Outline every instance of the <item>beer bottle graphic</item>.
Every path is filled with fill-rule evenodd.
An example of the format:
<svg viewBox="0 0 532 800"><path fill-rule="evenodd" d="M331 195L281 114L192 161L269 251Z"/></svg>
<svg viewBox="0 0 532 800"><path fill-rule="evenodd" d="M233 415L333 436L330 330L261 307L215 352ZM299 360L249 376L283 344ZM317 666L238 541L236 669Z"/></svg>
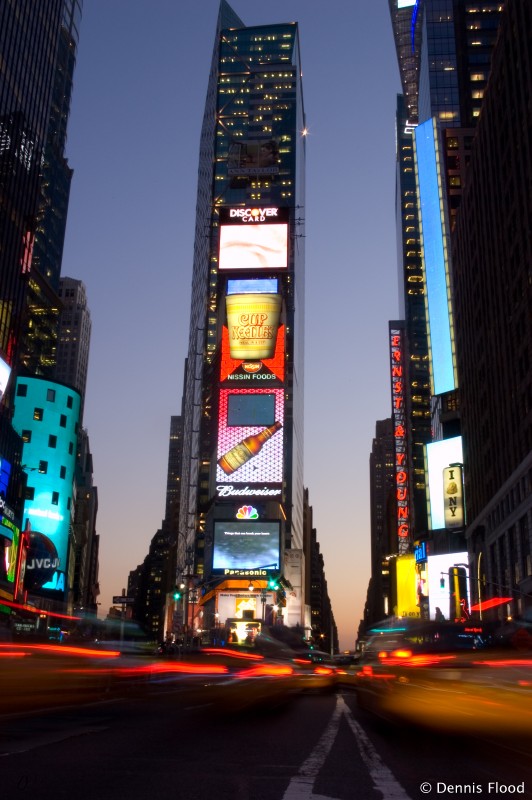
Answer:
<svg viewBox="0 0 532 800"><path fill-rule="evenodd" d="M276 421L274 424L266 428L258 434L249 436L233 447L218 460L218 464L227 475L230 475L259 453L263 446L282 426L281 422Z"/></svg>

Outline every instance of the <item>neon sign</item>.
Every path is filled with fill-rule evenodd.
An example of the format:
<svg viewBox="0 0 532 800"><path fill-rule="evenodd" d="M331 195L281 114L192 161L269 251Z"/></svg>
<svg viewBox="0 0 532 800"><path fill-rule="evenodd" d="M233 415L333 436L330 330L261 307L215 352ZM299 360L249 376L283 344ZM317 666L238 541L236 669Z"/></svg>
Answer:
<svg viewBox="0 0 532 800"><path fill-rule="evenodd" d="M395 463L395 485L397 509L397 523L398 553L407 553L410 537L410 495L408 473L406 412L405 411L405 379L404 346L404 331L396 328L390 328L391 379L392 385L392 415L394 435Z"/></svg>

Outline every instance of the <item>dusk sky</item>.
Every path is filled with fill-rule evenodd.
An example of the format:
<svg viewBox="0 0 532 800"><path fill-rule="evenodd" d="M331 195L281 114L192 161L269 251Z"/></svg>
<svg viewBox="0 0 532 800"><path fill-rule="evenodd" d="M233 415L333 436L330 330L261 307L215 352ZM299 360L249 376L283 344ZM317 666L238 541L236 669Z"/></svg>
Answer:
<svg viewBox="0 0 532 800"><path fill-rule="evenodd" d="M62 274L85 282L93 324L84 422L89 434L99 501L97 531L100 537L100 615L106 614L114 596L127 586L128 573L143 561L164 516L170 417L180 413L184 362L187 353L199 140L218 11L218 0L85 0L67 145L69 164L74 169ZM388 320L398 318L398 303L395 217L395 105L400 83L387 0L270 0L266 2L235 0L231 5L247 26L298 21L303 69L303 91L307 125L306 253L305 475L342 650L354 647L370 575L369 457L376 421L391 416L387 345Z"/></svg>

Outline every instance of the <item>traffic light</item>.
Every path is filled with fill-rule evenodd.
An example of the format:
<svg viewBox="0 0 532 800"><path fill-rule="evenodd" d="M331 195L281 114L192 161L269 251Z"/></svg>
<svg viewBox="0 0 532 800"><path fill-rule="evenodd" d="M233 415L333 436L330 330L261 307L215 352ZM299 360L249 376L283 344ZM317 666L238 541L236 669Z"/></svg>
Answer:
<svg viewBox="0 0 532 800"><path fill-rule="evenodd" d="M268 587L272 590L277 591L279 588L279 584L277 579L273 577L271 577L268 582Z"/></svg>
<svg viewBox="0 0 532 800"><path fill-rule="evenodd" d="M176 586L173 591L173 597L174 601L177 601L181 599L182 595L182 594L178 588Z"/></svg>

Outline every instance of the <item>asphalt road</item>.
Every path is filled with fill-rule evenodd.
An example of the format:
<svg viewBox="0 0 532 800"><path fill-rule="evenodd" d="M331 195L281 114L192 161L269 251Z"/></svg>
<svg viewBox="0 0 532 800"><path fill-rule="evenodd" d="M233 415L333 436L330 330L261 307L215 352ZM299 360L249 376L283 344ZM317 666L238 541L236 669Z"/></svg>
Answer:
<svg viewBox="0 0 532 800"><path fill-rule="evenodd" d="M530 741L496 741L491 731L481 738L448 737L377 723L358 709L355 697L350 691L304 694L279 707L238 711L202 703L201 693L170 685L159 687L156 694L111 699L52 711L0 717L0 782L2 798L41 800L123 800L323 800L412 800L460 796L488 798L532 796L532 765Z"/></svg>

